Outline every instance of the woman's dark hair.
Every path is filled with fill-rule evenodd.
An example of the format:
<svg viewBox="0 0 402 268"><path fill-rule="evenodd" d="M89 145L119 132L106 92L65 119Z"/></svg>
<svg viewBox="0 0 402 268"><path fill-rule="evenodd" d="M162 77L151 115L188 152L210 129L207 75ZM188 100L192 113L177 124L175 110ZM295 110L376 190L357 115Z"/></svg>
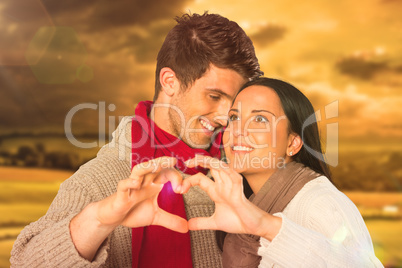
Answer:
<svg viewBox="0 0 402 268"><path fill-rule="evenodd" d="M235 71L245 78L251 80L262 75L263 73L260 68L251 39L247 36L243 29L235 22L216 14L208 14L206 11L203 15L195 14L185 14L180 17L176 17L177 24L169 31L159 52L157 58L157 63L155 79L155 90L154 101L156 100L161 89L161 85L159 79L161 68L168 67L174 71L184 90L198 79L202 77L212 64L219 68L230 69Z"/></svg>
<svg viewBox="0 0 402 268"><path fill-rule="evenodd" d="M249 82L248 82L240 89L235 98L236 99L238 94L244 89L254 85L264 86L275 91L279 98L285 114L289 122L289 133L297 133L302 139L303 145L299 152L292 157L293 160L302 164L318 173L324 175L332 182L330 170L324 158L324 155L322 151L318 127L313 106L306 96L299 90L290 84L286 82L276 79L261 77ZM223 243L226 233L221 231L216 231L216 238L218 246L222 251L223 248ZM244 190L247 199L250 195L250 187L243 176Z"/></svg>

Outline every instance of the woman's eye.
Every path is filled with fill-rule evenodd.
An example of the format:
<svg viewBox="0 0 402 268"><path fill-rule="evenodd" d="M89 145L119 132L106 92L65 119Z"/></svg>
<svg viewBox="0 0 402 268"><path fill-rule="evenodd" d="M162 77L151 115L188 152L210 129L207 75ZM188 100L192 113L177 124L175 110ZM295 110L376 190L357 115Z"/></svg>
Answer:
<svg viewBox="0 0 402 268"><path fill-rule="evenodd" d="M260 115L259 116L258 114L255 118L256 123L257 122L260 122L265 123L270 121L265 117Z"/></svg>
<svg viewBox="0 0 402 268"><path fill-rule="evenodd" d="M229 116L229 121L234 121L238 120L238 116L234 114L230 115Z"/></svg>

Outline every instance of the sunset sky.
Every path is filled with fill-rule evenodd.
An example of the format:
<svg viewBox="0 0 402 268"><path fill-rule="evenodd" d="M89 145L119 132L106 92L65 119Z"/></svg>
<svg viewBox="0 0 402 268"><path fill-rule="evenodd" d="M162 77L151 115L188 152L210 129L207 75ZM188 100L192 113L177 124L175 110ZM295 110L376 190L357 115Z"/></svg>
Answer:
<svg viewBox="0 0 402 268"><path fill-rule="evenodd" d="M107 108L112 103L116 108L111 111L106 108L106 118L133 114L135 104L141 100L151 99L153 95L155 62L156 56L165 36L174 23L173 18L186 12L201 13L207 10L211 13L217 13L237 22L251 38L265 76L283 79L294 84L308 96L317 110L324 111L326 105L338 101L339 117L331 120L339 123L340 140L365 144L390 143L401 146L402 126L402 0L369 0L362 2L341 0L335 1L307 0L302 2L285 0L269 1L209 0L183 1L179 0L163 1L112 1L102 0L90 1L72 0L68 1L38 0L2 0L0 4L0 134L17 131L29 132L54 131L63 132L65 118L69 110L81 103L99 104L103 100ZM98 111L87 109L79 111L73 119L75 132L98 132Z"/></svg>

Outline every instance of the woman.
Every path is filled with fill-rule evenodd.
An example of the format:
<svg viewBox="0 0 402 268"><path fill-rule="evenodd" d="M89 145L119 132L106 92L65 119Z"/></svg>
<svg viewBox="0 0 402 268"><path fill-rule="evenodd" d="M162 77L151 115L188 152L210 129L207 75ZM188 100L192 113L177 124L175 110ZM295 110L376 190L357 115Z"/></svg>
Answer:
<svg viewBox="0 0 402 268"><path fill-rule="evenodd" d="M206 191L215 203L215 213L209 218L194 218L189 221L189 230L209 229L220 230L228 233L223 242L223 267L384 267L375 256L370 236L359 212L353 203L332 184L329 169L323 158L316 120L305 127L304 122L315 113L309 100L297 89L288 83L275 79L261 78L245 84L236 97L229 114L229 123L223 135L224 147L228 164L213 158L199 156L187 162L188 167L202 166L210 169L214 181L200 173L183 181L183 193L196 184ZM253 194L247 199L247 189Z"/></svg>

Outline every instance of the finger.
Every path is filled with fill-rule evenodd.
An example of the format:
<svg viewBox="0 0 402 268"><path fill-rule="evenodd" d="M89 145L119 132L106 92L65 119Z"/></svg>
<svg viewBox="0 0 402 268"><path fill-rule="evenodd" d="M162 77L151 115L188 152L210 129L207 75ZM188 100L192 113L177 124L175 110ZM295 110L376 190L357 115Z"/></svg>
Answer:
<svg viewBox="0 0 402 268"><path fill-rule="evenodd" d="M231 175L229 175L229 174L224 171L226 170L221 169L217 171L220 174L216 177L218 177L221 183L223 183L229 187L231 187L232 183Z"/></svg>
<svg viewBox="0 0 402 268"><path fill-rule="evenodd" d="M166 168L173 167L176 163L176 158L170 157L161 157L149 161L138 164L134 166L130 175L130 178L133 179L133 183L139 188L144 184L144 176L147 175L155 174L159 172L164 168ZM157 175L153 176L148 176L146 181L145 184L148 184L152 182L156 176Z"/></svg>
<svg viewBox="0 0 402 268"><path fill-rule="evenodd" d="M217 230L217 227L215 222L212 217L200 217L196 218L193 218L188 221L188 229L191 230L207 230L205 229L212 230Z"/></svg>
<svg viewBox="0 0 402 268"><path fill-rule="evenodd" d="M243 179L242 175L235 171L235 170L228 168L230 169L227 169L223 170L231 180L233 184L238 184L236 185L243 184Z"/></svg>
<svg viewBox="0 0 402 268"><path fill-rule="evenodd" d="M153 222L152 225L157 225L162 226L171 230L182 233L187 233L188 231L188 225L186 220L176 215L167 212L159 208L156 214Z"/></svg>
<svg viewBox="0 0 402 268"><path fill-rule="evenodd" d="M130 178L136 178L139 176L143 176L150 173L155 173L159 171L163 168L167 168L174 167L177 161L176 159L177 158L164 156L165 157L160 157L149 161L143 162L134 166L131 173Z"/></svg>
<svg viewBox="0 0 402 268"><path fill-rule="evenodd" d="M138 184L138 180L134 180L130 178L128 179L121 180L118 182L117 191L118 192L127 192L132 189L138 189L139 185Z"/></svg>
<svg viewBox="0 0 402 268"><path fill-rule="evenodd" d="M163 185L157 184L152 184L145 188L140 188L139 190L137 183L131 179L127 179L119 181L117 188L117 194L120 198L124 198L123 200L127 200L126 198L131 198L132 200L136 200L136 202L140 202L139 201L150 197L154 195L159 193L163 187Z"/></svg>
<svg viewBox="0 0 402 268"><path fill-rule="evenodd" d="M146 191L143 190L145 189L138 189L138 184L134 181L131 179L120 180L117 186L116 197L117 207L123 206L122 207L130 206L137 203L158 193L160 190L159 191L153 187L149 188L148 187Z"/></svg>
<svg viewBox="0 0 402 268"><path fill-rule="evenodd" d="M213 157L200 155L196 155L195 157L185 162L185 163L188 167L192 167L199 166L210 169L214 169L227 168L228 166L225 162L221 161L218 159Z"/></svg>
<svg viewBox="0 0 402 268"><path fill-rule="evenodd" d="M212 190L214 186L214 182L209 178L203 174L202 173L198 173L196 174L191 176L187 178L183 181L182 189L182 193L186 193L192 186L198 186L209 194Z"/></svg>
<svg viewBox="0 0 402 268"><path fill-rule="evenodd" d="M182 174L174 168L171 168L167 169L163 169L160 174L156 180L154 180L154 183L158 183L163 184L169 181L171 182L173 190L177 193L181 193L183 178Z"/></svg>
<svg viewBox="0 0 402 268"><path fill-rule="evenodd" d="M220 175L220 171L215 169L211 169L210 171L214 181L217 183L222 183L222 180Z"/></svg>
<svg viewBox="0 0 402 268"><path fill-rule="evenodd" d="M195 163L195 158L192 158L186 161L184 161L184 164L189 167L192 168L196 166Z"/></svg>

